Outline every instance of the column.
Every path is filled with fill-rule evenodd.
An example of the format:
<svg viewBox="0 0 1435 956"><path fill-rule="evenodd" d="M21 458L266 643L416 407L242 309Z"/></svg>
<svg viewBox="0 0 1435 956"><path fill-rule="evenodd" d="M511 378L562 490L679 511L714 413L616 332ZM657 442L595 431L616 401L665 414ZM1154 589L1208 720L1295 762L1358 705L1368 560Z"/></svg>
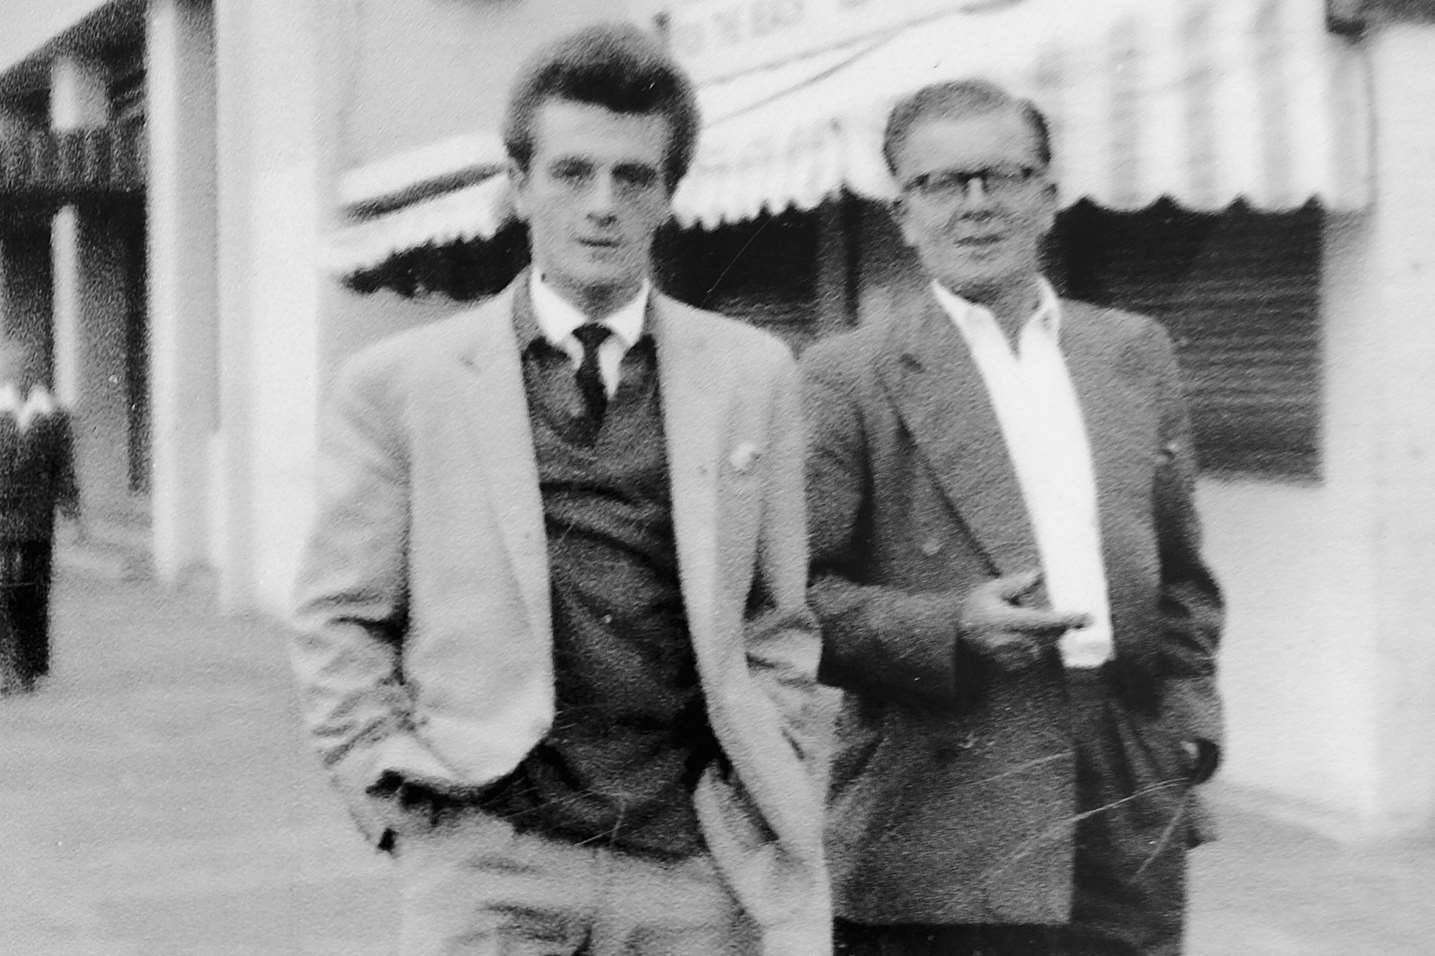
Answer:
<svg viewBox="0 0 1435 956"><path fill-rule="evenodd" d="M1421 742L1435 731L1435 645L1427 637L1435 611L1435 592L1429 576L1435 565L1435 427L1429 410L1435 407L1435 325L1430 318L1430 303L1435 300L1435 233L1430 226L1435 210L1435 130L1429 122L1429 104L1435 101L1435 78L1428 66L1435 54L1435 27L1428 22L1386 23L1373 28L1369 41L1376 121L1376 198L1367 268L1373 281L1373 311L1348 319L1361 323L1381 357L1372 394L1382 412L1376 447L1375 523L1370 530L1376 554L1375 590L1372 603L1377 645L1376 741L1379 773L1374 785L1376 830L1401 834L1429 826L1435 819L1435 755Z"/></svg>
<svg viewBox="0 0 1435 956"><path fill-rule="evenodd" d="M1368 214L1333 218L1325 252L1329 394L1328 449L1332 515L1354 514L1362 521L1362 537L1350 554L1330 554L1331 585L1344 591L1346 604L1359 610L1360 626L1341 638L1346 657L1341 666L1361 693L1351 710L1372 763L1357 809L1361 834L1379 837L1417 832L1435 823L1435 756L1425 742L1435 731L1435 643L1429 640L1430 621L1435 618L1435 590L1429 577L1435 565L1435 426L1428 411L1435 406L1435 324L1430 321L1430 303L1435 300L1435 235L1429 225L1435 209L1435 130L1427 120L1435 82L1428 65L1435 52L1435 24L1375 19L1365 36L1373 96L1375 200Z"/></svg>
<svg viewBox="0 0 1435 956"><path fill-rule="evenodd" d="M220 605L229 611L246 610L254 603L254 572L252 512L253 479L248 386L251 370L249 320L253 292L250 273L255 246L249 227L253 166L261 147L253 142L251 127L253 121L251 98L260 84L252 80L250 57L254 42L251 33L252 6L240 0L214 0L216 52L218 210L217 267L220 296L218 313L220 366L218 424L212 448L212 486L215 496L211 512L216 534L210 551L217 574Z"/></svg>
<svg viewBox="0 0 1435 956"><path fill-rule="evenodd" d="M210 443L218 424L218 349L216 82L212 8L208 0L151 0L147 17L146 56L147 197L152 439L152 520L155 572L161 581L174 584L186 569L208 562L210 523Z"/></svg>
<svg viewBox="0 0 1435 956"><path fill-rule="evenodd" d="M297 557L310 514L317 421L319 319L326 288L318 268L317 251L327 207L323 130L334 120L321 109L322 84L335 75L322 67L321 4L254 4L238 0L217 0L215 7L219 104L219 248L221 389L216 468L225 486L217 509L222 535L217 544L221 599L227 608L284 609L291 591Z"/></svg>

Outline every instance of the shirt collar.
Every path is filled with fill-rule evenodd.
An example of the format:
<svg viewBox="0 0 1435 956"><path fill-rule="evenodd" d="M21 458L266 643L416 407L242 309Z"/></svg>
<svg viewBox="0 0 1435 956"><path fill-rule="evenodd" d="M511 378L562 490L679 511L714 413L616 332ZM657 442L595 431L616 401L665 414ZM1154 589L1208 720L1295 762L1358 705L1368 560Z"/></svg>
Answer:
<svg viewBox="0 0 1435 956"><path fill-rule="evenodd" d="M551 344L560 347L576 328L591 320L545 282L538 269L534 268L530 274L530 296L538 332ZM651 288L649 281L645 278L637 294L626 303L597 321L610 329L625 351L635 345L643 335L646 310Z"/></svg>
<svg viewBox="0 0 1435 956"><path fill-rule="evenodd" d="M46 387L40 384L33 386L22 402L19 390L13 382L0 383L0 414L14 415L23 427L36 417L51 414L57 410L57 406L51 394Z"/></svg>
<svg viewBox="0 0 1435 956"><path fill-rule="evenodd" d="M989 310L952 292L935 279L931 284L934 293L939 303L963 333L970 335L975 324L996 321ZM1022 328L1035 326L1055 338L1059 336L1062 314L1059 297L1045 276L1036 276L1038 303L1035 310Z"/></svg>

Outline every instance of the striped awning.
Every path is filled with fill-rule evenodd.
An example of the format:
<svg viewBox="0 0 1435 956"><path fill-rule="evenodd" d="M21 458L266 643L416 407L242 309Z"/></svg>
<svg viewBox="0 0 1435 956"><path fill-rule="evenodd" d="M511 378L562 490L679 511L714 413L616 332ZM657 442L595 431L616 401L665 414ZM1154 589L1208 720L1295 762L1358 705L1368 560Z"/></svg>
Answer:
<svg viewBox="0 0 1435 956"><path fill-rule="evenodd" d="M1164 196L1191 210L1220 210L1239 199L1262 211L1292 209L1313 198L1334 209L1361 209L1370 198L1368 93L1358 45L1326 30L1323 0L1029 0L988 14L947 14L805 58L701 88L705 123L697 160L674 200L679 222L710 227L792 208L811 209L843 188L869 198L889 198L893 187L879 154L882 126L895 99L939 79L984 76L1036 101L1052 120L1056 176L1066 205L1085 198L1118 211L1144 208Z"/></svg>
<svg viewBox="0 0 1435 956"><path fill-rule="evenodd" d="M338 182L338 197L345 216L343 223L329 236L324 247L324 263L333 274L349 275L377 267L395 255L425 246L492 238L513 215L507 178L502 171L506 157L500 138L492 134L476 134L444 140L347 171Z"/></svg>
<svg viewBox="0 0 1435 956"><path fill-rule="evenodd" d="M681 225L710 227L794 208L808 210L844 189L872 199L889 198L894 187L879 155L882 126L895 99L934 80L985 75L1038 102L1052 122L1056 177L1065 205L1085 198L1113 210L1143 209L1165 196L1189 210L1217 211L1239 200L1260 211L1290 210L1316 198L1329 209L1358 210L1369 202L1370 95L1359 43L1327 31L1322 0L1027 0L986 13L950 13L700 88L704 126L695 164L675 195L675 213ZM489 134L450 139L350 171L339 184L347 218L326 242L326 263L335 274L356 275L423 246L490 239L513 217L499 137Z"/></svg>

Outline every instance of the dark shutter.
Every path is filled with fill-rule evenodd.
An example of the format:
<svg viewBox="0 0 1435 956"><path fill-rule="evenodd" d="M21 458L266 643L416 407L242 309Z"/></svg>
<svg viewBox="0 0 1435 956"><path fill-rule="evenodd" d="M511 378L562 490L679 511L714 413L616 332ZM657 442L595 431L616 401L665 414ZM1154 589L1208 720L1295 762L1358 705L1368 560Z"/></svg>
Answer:
<svg viewBox="0 0 1435 956"><path fill-rule="evenodd" d="M789 210L779 215L763 214L754 219L721 226L710 231L695 228L661 234L654 246L658 269L665 290L683 301L756 324L784 339L797 352L816 334L818 232L816 219L812 214Z"/></svg>
<svg viewBox="0 0 1435 956"><path fill-rule="evenodd" d="M1319 328L1319 272L1322 215L1314 205L1291 213L1257 214L1237 205L1219 216L1190 213L1163 202L1141 213L1113 213L1082 202L1063 213L1052 246L1068 296L1150 314L1164 323L1175 341L1189 395L1201 467L1210 472L1301 478L1318 478L1321 376Z"/></svg>

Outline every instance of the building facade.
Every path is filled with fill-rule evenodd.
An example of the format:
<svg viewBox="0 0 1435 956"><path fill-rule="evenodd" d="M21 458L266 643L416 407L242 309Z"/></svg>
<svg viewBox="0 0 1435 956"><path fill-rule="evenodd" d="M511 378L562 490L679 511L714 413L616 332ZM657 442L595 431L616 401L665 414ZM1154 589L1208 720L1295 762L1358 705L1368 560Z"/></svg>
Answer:
<svg viewBox="0 0 1435 956"><path fill-rule="evenodd" d="M1104 0L1082 13L1079 2L679 0L508 0L341 0L320 4L255 4L232 0L12 0L0 52L0 330L33 344L81 424L80 467L91 514L141 534L158 578L176 583L194 568L212 570L227 609L281 609L311 507L318 404L339 361L377 336L442 315L489 290L521 266L522 236L507 219L497 133L508 78L535 43L585 20L625 16L659 29L700 78L706 125L697 167L678 195L678 222L659 244L666 284L678 295L768 325L799 349L818 335L881 318L913 291L915 270L881 208L891 189L874 151L891 98L939 76L985 73L1037 98L1055 120L1065 210L1052 249L1052 277L1075 295L1153 311L1173 329L1189 376L1205 471L1199 487L1210 552L1231 602L1223 679L1233 728L1225 780L1331 832L1370 837L1427 830L1435 823L1435 759L1421 743L1435 730L1435 646L1423 632L1435 609L1435 424L1435 325L1425 319L1435 295L1435 126L1425 117L1435 94L1435 11L1411 0Z"/></svg>

